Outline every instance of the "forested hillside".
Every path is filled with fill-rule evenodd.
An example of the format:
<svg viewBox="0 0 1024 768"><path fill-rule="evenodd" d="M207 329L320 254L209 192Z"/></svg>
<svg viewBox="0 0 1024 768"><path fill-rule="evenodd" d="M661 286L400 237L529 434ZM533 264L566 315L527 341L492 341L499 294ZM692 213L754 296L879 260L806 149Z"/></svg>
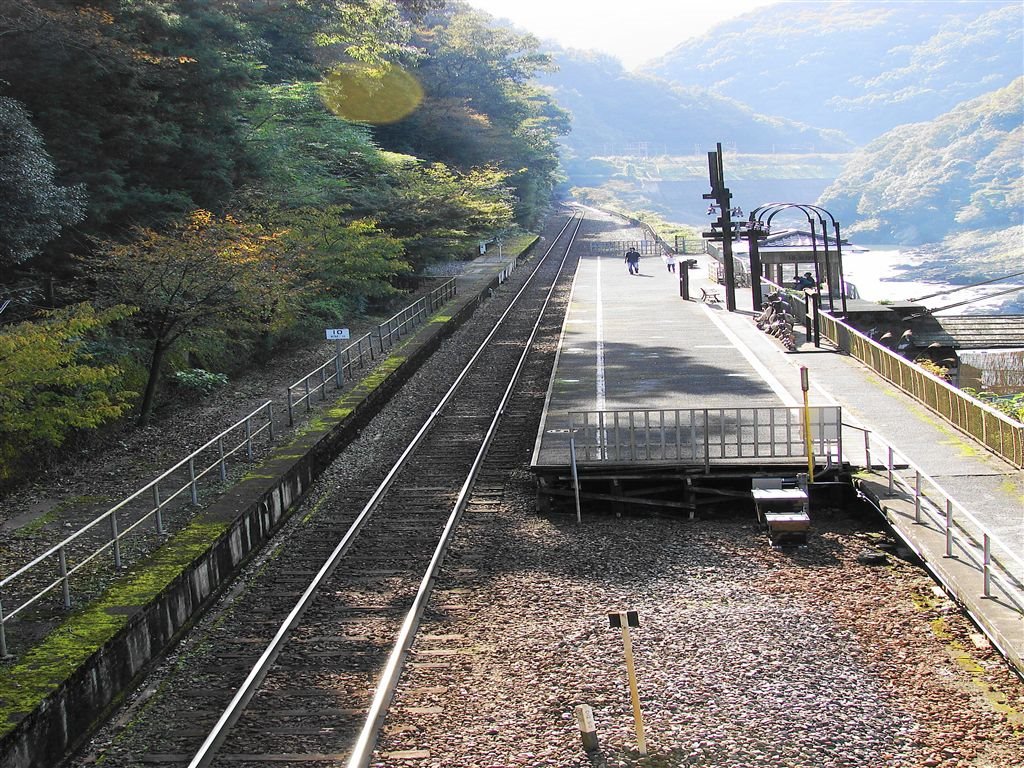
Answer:
<svg viewBox="0 0 1024 768"><path fill-rule="evenodd" d="M170 389L160 383L178 373L176 391L267 359L282 342L314 338L401 293L402 276L437 261L465 256L482 238L538 223L558 179L557 137L568 130L567 116L530 79L552 64L530 36L493 28L463 5L435 0L281 0L257 2L178 0L0 0L0 410L0 483L79 432L118 419L148 419Z"/></svg>
<svg viewBox="0 0 1024 768"><path fill-rule="evenodd" d="M1024 179L1021 174L1022 150L1024 146L1024 78L1019 78L1009 86L956 106L953 110L930 122L900 126L875 140L858 153L823 196L821 203L843 220L857 224L847 231L908 243L933 242L953 233L1020 225L1024 202Z"/></svg>
<svg viewBox="0 0 1024 768"><path fill-rule="evenodd" d="M782 116L817 127L838 129L861 144L898 125L927 120L944 113L958 103L1008 85L1021 72L1022 28L1020 2L930 0L922 2L810 1L770 5L715 27L706 35L683 42L664 57L645 66L642 71L684 86L701 88L741 100L759 114Z"/></svg>
<svg viewBox="0 0 1024 768"><path fill-rule="evenodd" d="M595 156L632 154L637 156L693 154L695 147L714 148L717 141L741 147L743 152L825 152L846 151L854 145L840 131L824 130L779 117L777 113L760 114L746 105L746 91L738 89L724 96L700 88L676 86L655 77L627 72L616 59L598 54L552 48L558 69L542 76L541 81L550 87L552 97L573 116L573 132L565 138L567 169L572 176L581 170L573 163Z"/></svg>

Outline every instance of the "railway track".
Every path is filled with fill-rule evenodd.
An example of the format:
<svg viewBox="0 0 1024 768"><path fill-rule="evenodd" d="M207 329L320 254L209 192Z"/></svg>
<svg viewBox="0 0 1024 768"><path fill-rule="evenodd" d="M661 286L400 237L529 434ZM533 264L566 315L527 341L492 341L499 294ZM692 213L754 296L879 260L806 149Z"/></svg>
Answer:
<svg viewBox="0 0 1024 768"><path fill-rule="evenodd" d="M165 678L150 683L120 722L146 720L145 753L118 741L92 746L84 761L120 766L123 748L131 764L155 762L168 765L264 765L282 762L367 765L386 708L449 540L466 505L486 505L501 495L508 466L527 460L537 424L524 410L536 410L550 374L550 359L527 366L527 352L539 330L555 344L562 311L547 309L555 289L568 293L571 244L583 217L571 216L526 282L474 352L457 345L440 353L468 360L451 385L426 370L422 384L378 423L371 423L361 439L400 456L388 472L380 456L342 456L326 474L290 530L235 587L202 636L187 642ZM512 392L521 376L533 381L517 407ZM410 438L410 422L437 402L423 426ZM484 461L503 413L507 428ZM431 401L422 389L436 392Z"/></svg>
<svg viewBox="0 0 1024 768"><path fill-rule="evenodd" d="M570 768L651 765L810 765L842 768L1021 764L1020 685L993 651L969 651L972 672L960 664L974 627L935 594L931 577L895 556L886 568L859 564L858 555L880 535L856 510L820 509L818 532L799 553L769 549L760 530L741 516L690 522L677 519L605 519L588 514L584 525L535 512L535 482L527 467L556 347L561 313L548 312L475 480L386 716L371 718L364 754L382 722L370 764L377 768ZM308 500L256 563L86 750L72 766L186 766L309 582L496 321L527 272L520 268L404 387L309 492ZM370 522L332 577L346 579L330 585L305 616L331 622L320 627L304 623L291 634L300 657L287 647L212 762L219 766L342 766L354 764L352 745L362 731L384 665L424 567L403 576L405 563L435 546L430 498L438 494L450 508L456 480L441 494L428 466L404 490L398 477L388 493L403 493L404 516ZM649 755L638 755L618 633L608 629L607 610L636 609L642 620L633 642ZM580 704L592 705L599 735L599 753L585 754L572 712ZM467 435L484 431L474 411L458 407L443 418ZM377 524L390 545L384 553L357 546ZM610 236L597 214L586 221L581 236ZM458 447L454 441L435 463L454 463ZM526 343L510 339L500 344L514 357ZM482 395L498 400L495 383Z"/></svg>

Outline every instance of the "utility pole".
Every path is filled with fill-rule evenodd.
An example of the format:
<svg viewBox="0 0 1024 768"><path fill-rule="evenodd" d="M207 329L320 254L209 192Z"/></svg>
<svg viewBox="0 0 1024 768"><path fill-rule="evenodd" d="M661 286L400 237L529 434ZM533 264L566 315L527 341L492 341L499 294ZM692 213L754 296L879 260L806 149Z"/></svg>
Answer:
<svg viewBox="0 0 1024 768"><path fill-rule="evenodd" d="M733 233L733 224L731 218L731 193L724 183L724 175L722 161L722 145L718 141L715 152L708 152L709 173L711 192L702 195L703 199L715 201L720 214L717 223L718 232L712 224L712 232L701 233L706 239L721 240L724 266L726 309L731 312L736 310L735 279L732 247Z"/></svg>

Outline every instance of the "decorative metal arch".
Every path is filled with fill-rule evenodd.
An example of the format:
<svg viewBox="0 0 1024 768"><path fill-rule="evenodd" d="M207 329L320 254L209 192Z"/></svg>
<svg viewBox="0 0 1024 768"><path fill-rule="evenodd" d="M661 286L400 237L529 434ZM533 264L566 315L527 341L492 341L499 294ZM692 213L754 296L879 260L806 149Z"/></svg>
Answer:
<svg viewBox="0 0 1024 768"><path fill-rule="evenodd" d="M815 281L822 283L817 256L817 242L815 220L820 225L824 242L823 255L826 274L831 278L831 267L829 255L829 235L825 217L827 217L833 228L840 297L843 314L847 314L846 289L842 259L840 228L838 221L827 209L811 204L774 202L763 204L750 211L747 224L748 232L751 232L752 247L756 249L756 236L769 231L774 217L783 211L793 209L800 209L807 218L811 231L812 255L815 265ZM835 310L833 286L830 278L828 296L830 312Z"/></svg>

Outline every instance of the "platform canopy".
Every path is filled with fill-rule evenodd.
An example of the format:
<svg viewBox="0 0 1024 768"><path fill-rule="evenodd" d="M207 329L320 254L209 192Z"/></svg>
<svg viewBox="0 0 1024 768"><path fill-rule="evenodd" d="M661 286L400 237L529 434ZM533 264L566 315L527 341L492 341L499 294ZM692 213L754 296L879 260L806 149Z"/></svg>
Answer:
<svg viewBox="0 0 1024 768"><path fill-rule="evenodd" d="M812 235L809 231L797 229L784 229L770 234L758 243L758 251L765 274L779 284L790 281L803 271L813 271L822 281L839 283L839 261L835 238L817 232ZM736 263L744 264L748 257L748 243L745 237L733 241L733 255ZM720 262L722 257L720 244L708 242L708 252ZM844 249L849 249L852 245L843 238L840 242ZM787 265L793 265L792 271L783 269ZM844 260L848 258L848 250L844 252ZM831 273L833 280L827 279ZM826 242L828 251L826 255Z"/></svg>

